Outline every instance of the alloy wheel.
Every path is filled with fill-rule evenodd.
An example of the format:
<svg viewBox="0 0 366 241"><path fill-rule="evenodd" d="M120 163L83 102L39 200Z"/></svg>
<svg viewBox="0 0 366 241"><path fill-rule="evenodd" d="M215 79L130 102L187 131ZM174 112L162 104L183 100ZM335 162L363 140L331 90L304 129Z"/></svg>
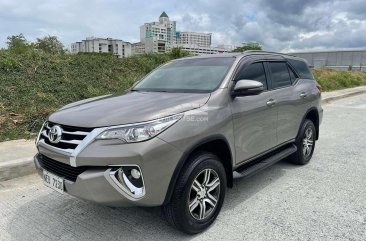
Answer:
<svg viewBox="0 0 366 241"><path fill-rule="evenodd" d="M193 182L190 190L189 201L189 211L193 218L197 220L203 220L208 217L212 214L215 209L219 199L220 191L220 179L217 173L212 169L204 169L196 176Z"/></svg>
<svg viewBox="0 0 366 241"><path fill-rule="evenodd" d="M314 137L312 128L310 127L308 127L305 132L303 140L303 154L305 158L309 157L311 155L314 141Z"/></svg>

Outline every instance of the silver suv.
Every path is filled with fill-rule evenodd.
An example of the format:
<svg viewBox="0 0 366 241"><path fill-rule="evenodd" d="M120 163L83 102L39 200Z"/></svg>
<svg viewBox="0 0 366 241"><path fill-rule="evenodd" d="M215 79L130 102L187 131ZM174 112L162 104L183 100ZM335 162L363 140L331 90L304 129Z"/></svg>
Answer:
<svg viewBox="0 0 366 241"><path fill-rule="evenodd" d="M162 206L167 220L177 228L187 233L198 233L212 224L219 213L224 201L226 189L233 186L233 179L247 177L285 158L296 164L306 164L311 159L319 132L319 125L322 119L321 90L304 60L296 57L276 53L251 51L238 54L224 54L185 58L169 62L158 68L139 81L123 95L92 98L67 105L49 116L42 128L36 142L39 153L33 159L45 185L61 193L65 192L79 198L110 206Z"/></svg>

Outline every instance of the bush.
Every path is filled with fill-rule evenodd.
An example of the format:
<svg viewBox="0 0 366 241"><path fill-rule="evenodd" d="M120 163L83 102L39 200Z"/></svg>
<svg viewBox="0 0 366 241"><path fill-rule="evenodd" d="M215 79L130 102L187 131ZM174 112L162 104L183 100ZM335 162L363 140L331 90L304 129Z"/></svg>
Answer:
<svg viewBox="0 0 366 241"><path fill-rule="evenodd" d="M344 71L337 71L329 69L313 69L313 73L315 77L318 82L322 87L324 91L329 91L341 89L354 87L362 85L366 85L366 73L362 72Z"/></svg>

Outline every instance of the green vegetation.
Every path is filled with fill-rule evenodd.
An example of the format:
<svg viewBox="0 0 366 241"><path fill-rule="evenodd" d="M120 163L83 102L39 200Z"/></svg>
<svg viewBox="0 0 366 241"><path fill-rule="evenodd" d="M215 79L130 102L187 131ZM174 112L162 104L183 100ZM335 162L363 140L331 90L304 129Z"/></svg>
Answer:
<svg viewBox="0 0 366 241"><path fill-rule="evenodd" d="M62 43L58 40L56 36L48 36L41 38L37 38L37 40L35 44L35 48L38 50L41 50L48 53L55 54L60 54L65 53L64 47Z"/></svg>
<svg viewBox="0 0 366 241"><path fill-rule="evenodd" d="M184 57L190 55L190 53L186 51L181 48L173 48L171 51L170 56L173 58L179 58Z"/></svg>
<svg viewBox="0 0 366 241"><path fill-rule="evenodd" d="M258 43L254 42L251 42L247 43L243 43L242 46L238 47L231 51L234 52L243 52L249 50L262 50L262 46Z"/></svg>
<svg viewBox="0 0 366 241"><path fill-rule="evenodd" d="M1 86L0 95L0 141L24 138L31 138L35 136L47 115L66 104L79 100L96 96L121 92L130 87L136 81L158 66L175 58L185 56L184 52L177 50L170 54L153 54L137 56L121 59L109 54L80 54L76 55L64 54L53 54L38 50L26 51L20 54L11 50L0 50L0 82Z"/></svg>
<svg viewBox="0 0 366 241"><path fill-rule="evenodd" d="M337 71L329 69L315 69L314 68L313 73L316 79L323 89L323 91L329 91L341 89L354 87L364 85L366 85L366 73L362 72L348 71Z"/></svg>
<svg viewBox="0 0 366 241"><path fill-rule="evenodd" d="M7 37L7 41L6 43L8 47L8 50L12 52L13 53L19 54L24 53L32 49L33 48L33 44L28 42L22 33L18 35L15 35Z"/></svg>
<svg viewBox="0 0 366 241"><path fill-rule="evenodd" d="M64 48L63 44L60 42L56 36L46 36L42 38L37 38L37 41L33 43L28 41L23 34L18 34L20 35L15 35L7 37L7 41L6 43L8 48L7 49L13 53L20 54L27 53L25 52L35 51L35 50L53 54L59 54L67 52Z"/></svg>

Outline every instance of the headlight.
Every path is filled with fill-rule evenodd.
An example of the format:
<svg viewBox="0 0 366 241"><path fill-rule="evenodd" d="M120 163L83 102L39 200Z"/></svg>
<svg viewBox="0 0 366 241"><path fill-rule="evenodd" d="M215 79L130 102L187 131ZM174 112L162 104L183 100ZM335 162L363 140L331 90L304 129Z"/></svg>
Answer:
<svg viewBox="0 0 366 241"><path fill-rule="evenodd" d="M152 138L156 136L171 126L175 123L182 118L183 114L175 115L159 119L152 121L135 124L133 124L111 127L109 128L98 136L97 139L118 139L126 143L139 142L147 140Z"/></svg>

